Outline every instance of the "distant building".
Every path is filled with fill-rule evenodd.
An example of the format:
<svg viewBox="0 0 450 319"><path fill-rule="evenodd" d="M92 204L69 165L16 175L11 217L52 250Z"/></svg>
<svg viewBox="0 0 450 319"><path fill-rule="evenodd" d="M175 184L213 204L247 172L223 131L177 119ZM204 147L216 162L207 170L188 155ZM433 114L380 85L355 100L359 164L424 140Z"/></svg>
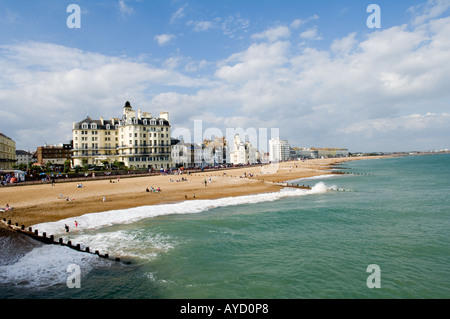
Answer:
<svg viewBox="0 0 450 319"><path fill-rule="evenodd" d="M188 143L180 142L172 146L171 151L171 158L172 164L176 167L180 167L189 168L195 166L195 155L194 151L195 147L194 144Z"/></svg>
<svg viewBox="0 0 450 319"><path fill-rule="evenodd" d="M215 137L214 140L209 140L205 139L204 141L204 145L208 148L210 149L210 158L211 156L210 163L212 165L219 165L227 163L228 149L228 144L225 137Z"/></svg>
<svg viewBox="0 0 450 319"><path fill-rule="evenodd" d="M311 159L318 158L319 156L319 154L317 150L315 150L307 148L300 148L294 147L293 149L295 156L294 158L307 158Z"/></svg>
<svg viewBox="0 0 450 319"><path fill-rule="evenodd" d="M22 150L16 150L16 157L17 161L16 164L23 164L27 165L31 162L33 162L33 154L29 152Z"/></svg>
<svg viewBox="0 0 450 319"><path fill-rule="evenodd" d="M0 169L9 170L11 170L16 162L16 145L14 140L0 132Z"/></svg>
<svg viewBox="0 0 450 319"><path fill-rule="evenodd" d="M320 158L325 157L323 158L334 157L347 157L349 156L349 152L348 149L336 148L311 148L318 151L318 157Z"/></svg>
<svg viewBox="0 0 450 319"><path fill-rule="evenodd" d="M51 164L54 165L64 165L65 161L71 159L72 149L72 144L60 144L58 145L46 145L37 148L37 153L36 151L37 159L37 163L41 165Z"/></svg>
<svg viewBox="0 0 450 319"><path fill-rule="evenodd" d="M168 112L161 112L159 117L152 117L151 113L138 111L133 111L131 104L127 101L123 109L123 113L121 119L117 118L94 120L89 117L77 123L73 123L73 138L74 146L72 158L74 166L86 164L95 165L103 165L104 162L112 163L116 161L123 162L126 166L132 168L161 169L168 169L171 165L171 147L172 143L169 116Z"/></svg>
<svg viewBox="0 0 450 319"><path fill-rule="evenodd" d="M290 146L287 140L285 140L278 138L272 138L269 142L269 161L273 162L277 162L286 161L290 159Z"/></svg>
<svg viewBox="0 0 450 319"><path fill-rule="evenodd" d="M237 133L234 138L233 150L230 154L230 162L233 164L243 164L245 165L250 164L254 164L258 162L259 155L257 149L249 142L243 142L240 137Z"/></svg>

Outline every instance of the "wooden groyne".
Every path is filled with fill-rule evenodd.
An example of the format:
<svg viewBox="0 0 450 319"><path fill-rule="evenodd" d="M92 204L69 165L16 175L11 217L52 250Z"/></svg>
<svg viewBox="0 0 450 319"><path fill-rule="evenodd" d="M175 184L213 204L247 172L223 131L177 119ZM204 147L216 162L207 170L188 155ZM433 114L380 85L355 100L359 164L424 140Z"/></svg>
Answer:
<svg viewBox="0 0 450 319"><path fill-rule="evenodd" d="M28 228L23 225L19 226L18 223L13 224L10 219L7 222L6 218L3 218L2 222L9 228L15 231L31 238L42 243L46 244L50 244L64 246L73 249L77 251L96 255L102 258L117 262L121 262L125 264L132 264L128 261L124 261L117 257L115 258L106 253L102 254L97 250L91 251L89 247L82 248L80 244L73 244L70 240L66 242L61 237L57 241L53 235L49 235L45 232L40 233L37 229L32 230L32 227L28 227Z"/></svg>

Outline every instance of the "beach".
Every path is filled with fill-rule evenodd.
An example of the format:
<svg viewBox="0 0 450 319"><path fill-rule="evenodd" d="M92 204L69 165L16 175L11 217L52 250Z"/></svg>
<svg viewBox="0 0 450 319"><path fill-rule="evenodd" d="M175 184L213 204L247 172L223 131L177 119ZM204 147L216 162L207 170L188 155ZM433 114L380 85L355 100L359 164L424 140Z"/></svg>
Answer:
<svg viewBox="0 0 450 319"><path fill-rule="evenodd" d="M67 218L80 216L85 214L152 205L180 202L187 200L213 199L246 195L277 192L284 187L282 183L291 180L329 174L332 167L337 164L348 161L379 158L381 157L365 157L335 158L285 162L274 165L258 165L254 166L178 175L166 175L104 179L97 179L89 177L82 181L83 187L78 187L79 182L50 183L12 187L5 187L0 189L0 205L8 205L14 209L0 213L2 218L26 227L41 223L57 221ZM7 236L11 232L0 222L0 236ZM160 188L159 192L151 191Z"/></svg>

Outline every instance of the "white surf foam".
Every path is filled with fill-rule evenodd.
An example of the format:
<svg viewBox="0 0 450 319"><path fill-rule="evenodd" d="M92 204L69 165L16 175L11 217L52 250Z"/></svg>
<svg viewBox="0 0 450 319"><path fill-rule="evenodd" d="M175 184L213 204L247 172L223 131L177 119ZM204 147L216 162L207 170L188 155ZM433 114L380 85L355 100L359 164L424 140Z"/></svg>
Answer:
<svg viewBox="0 0 450 319"><path fill-rule="evenodd" d="M305 196L306 195L324 193L330 189L322 182L318 182L311 190L288 188L283 189L279 192L240 196L236 197L230 197L208 200L193 200L170 204L164 204L148 206L143 206L129 209L108 211L104 212L87 214L73 218L69 218L55 222L38 224L33 226L33 229L37 229L41 232L47 232L47 234L60 235L64 234L64 227L66 223L70 227L74 226L76 220L79 224L78 228L82 230L97 229L118 224L130 224L145 219L159 216L177 214L191 214L203 212L214 208L272 201L287 197Z"/></svg>
<svg viewBox="0 0 450 319"><path fill-rule="evenodd" d="M144 260L150 260L158 256L159 253L168 251L176 246L177 242L173 239L167 236L145 232L139 229L135 230L123 230L108 232L80 234L75 240L85 246L92 247L102 252L107 252L113 256L140 258Z"/></svg>
<svg viewBox="0 0 450 319"><path fill-rule="evenodd" d="M24 288L44 289L53 286L67 283L67 279L71 273L67 271L69 265L74 264L80 266L81 276L83 276L91 271L95 264L103 262L95 255L87 254L75 251L67 247L52 245L44 245L34 249L25 255L19 260L12 264L0 266L0 284L6 284Z"/></svg>

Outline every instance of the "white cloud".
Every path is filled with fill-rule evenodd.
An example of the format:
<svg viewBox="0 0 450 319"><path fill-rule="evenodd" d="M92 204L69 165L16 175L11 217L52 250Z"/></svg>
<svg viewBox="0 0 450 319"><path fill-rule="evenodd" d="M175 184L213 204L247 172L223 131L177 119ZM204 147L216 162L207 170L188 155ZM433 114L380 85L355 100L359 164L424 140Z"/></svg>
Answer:
<svg viewBox="0 0 450 319"><path fill-rule="evenodd" d="M0 105L2 105L0 116L7 124L2 126L2 132L10 135L16 142L18 148L33 149L45 143L69 142L71 138L72 122L78 122L88 114L95 118L120 115L121 108L128 94L133 104L146 104L154 86L165 87L182 87L187 89L210 85L210 81L206 79L188 77L170 68L162 68L124 58L111 57L58 45L46 43L31 42L0 47L0 65L2 69L0 76ZM176 61L165 61L174 68Z"/></svg>
<svg viewBox="0 0 450 319"><path fill-rule="evenodd" d="M158 43L161 46L163 46L169 43L175 36L171 34L162 34L160 35L156 35L154 38Z"/></svg>
<svg viewBox="0 0 450 319"><path fill-rule="evenodd" d="M298 19L294 20L291 24L291 28L296 29L297 29L301 26L309 22L310 21L319 19L319 17L318 15L314 15L304 20L300 19Z"/></svg>
<svg viewBox="0 0 450 319"><path fill-rule="evenodd" d="M268 40L271 42L278 41L276 40L288 38L290 37L290 30L288 27L284 26L279 26L277 27L270 28L261 33L256 34L252 35L252 38L257 39L263 39Z"/></svg>
<svg viewBox="0 0 450 319"><path fill-rule="evenodd" d="M283 65L286 61L285 53L290 44L280 41L271 44L265 43L251 45L246 51L234 54L224 61L220 63L221 67L216 71L216 76L230 82L240 82L258 78L267 72L271 72L275 67Z"/></svg>
<svg viewBox="0 0 450 319"><path fill-rule="evenodd" d="M177 20L181 19L185 16L185 12L184 11L187 6L187 4L177 9L178 10L174 13L173 13L170 20L171 24L172 24Z"/></svg>
<svg viewBox="0 0 450 319"><path fill-rule="evenodd" d="M354 32L352 33L351 33L347 36L341 39L338 39L334 40L331 46L331 51L338 54L347 54L351 52L356 47L358 43L356 39L355 40L356 33Z"/></svg>
<svg viewBox="0 0 450 319"><path fill-rule="evenodd" d="M216 86L183 98L184 107L192 109L199 117L216 109L230 109L228 116L218 116L222 125L231 125L234 120L251 127L279 127L282 135L297 146L332 146L347 147L351 145L358 150L369 151L373 148L386 151L416 149L426 149L445 145L444 136L450 136L448 105L450 98L448 87L450 80L450 43L450 18L429 20L426 25L411 29L406 26L398 26L370 33L360 41L354 32L334 41L328 50L319 50L308 46L298 53L290 41L272 41L263 31L260 35L261 42L252 44L245 50L233 54L218 64L215 74L219 82ZM209 125L220 124L208 116Z"/></svg>
<svg viewBox="0 0 450 319"><path fill-rule="evenodd" d="M231 15L223 19L217 19L217 21L221 24L221 28L223 32L223 34L233 38L237 35L243 32L245 33L248 32L249 27L251 22L247 19L243 18L238 14L234 15Z"/></svg>
<svg viewBox="0 0 450 319"><path fill-rule="evenodd" d="M354 151L427 149L437 147L447 147L450 134L448 106L450 102L450 40L450 18L429 17L418 25L413 23L369 32L365 35L353 32L331 42L328 48L317 49L310 41L299 49L296 39L289 37L289 27L278 27L267 29L252 36L259 41L250 44L220 61L199 61L179 55L166 58L159 67L125 58L118 58L47 43L24 43L0 47L0 106L0 116L6 125L4 133L14 138L21 145L39 145L45 142L52 143L51 138L70 139L72 122L81 120L88 111L93 117L115 115L119 113L128 92L132 104L153 112L169 110L173 127L191 127L193 119L204 119L204 127L213 126L221 128L230 127L280 128L281 137L288 139L293 146L330 146L349 147ZM232 16L230 20L216 19L213 24L234 36L248 30L249 24L238 16ZM317 26L304 31L303 36L308 39L320 38ZM154 38L162 45L174 38L170 35L161 35ZM434 11L426 8L416 8L416 16ZM180 68L197 78L181 74Z"/></svg>
<svg viewBox="0 0 450 319"><path fill-rule="evenodd" d="M318 33L318 27L316 26L314 27L312 27L301 33L300 32L300 37L309 40L321 40L321 36Z"/></svg>
<svg viewBox="0 0 450 319"><path fill-rule="evenodd" d="M414 18L413 19L413 24L418 25L423 23L430 19L435 18L440 16L450 8L450 0L428 0L426 3L417 5L417 6L410 7L407 11L412 13Z"/></svg>
<svg viewBox="0 0 450 319"><path fill-rule="evenodd" d="M187 22L187 25L192 26L194 26L193 30L197 32L206 31L214 27L214 23L210 21L193 21L191 20Z"/></svg>
<svg viewBox="0 0 450 319"><path fill-rule="evenodd" d="M120 13L122 17L126 17L131 15L134 13L134 9L126 4L125 0L119 0L119 7Z"/></svg>

